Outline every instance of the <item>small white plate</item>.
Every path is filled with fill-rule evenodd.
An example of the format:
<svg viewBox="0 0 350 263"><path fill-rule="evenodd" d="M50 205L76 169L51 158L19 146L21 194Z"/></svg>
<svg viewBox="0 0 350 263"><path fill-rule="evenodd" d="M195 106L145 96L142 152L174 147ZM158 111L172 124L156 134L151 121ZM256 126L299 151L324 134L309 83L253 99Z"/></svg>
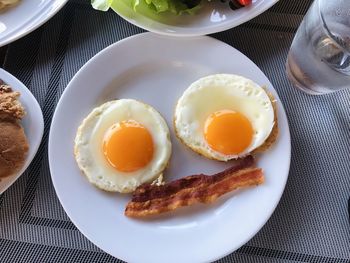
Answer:
<svg viewBox="0 0 350 263"><path fill-rule="evenodd" d="M229 8L228 0L224 3L219 0L202 0L202 7L193 15L184 14L179 16L167 13L165 14L157 14L153 16L137 13L133 9L129 4L130 0L120 0L119 4L116 6L112 6L113 10L130 23L149 31L161 34L177 36L197 36L210 34L226 30L232 28L252 19L262 13L279 1L277 0L253 0L253 5L236 10L233 10Z"/></svg>
<svg viewBox="0 0 350 263"><path fill-rule="evenodd" d="M43 1L33 0L21 0L17 5L12 7L5 11L0 13L0 47L10 43L22 37L31 32L43 24L60 10L65 4L68 0L47 0Z"/></svg>
<svg viewBox="0 0 350 263"><path fill-rule="evenodd" d="M34 96L32 94L23 83L9 73L4 70L0 68L0 79L4 81L7 84L11 86L14 91L18 91L21 94L19 99L25 109L27 113L21 122L28 140L29 146L29 151L24 165L18 173L11 176L0 179L0 195L11 186L21 175L27 168L30 164L34 157L37 151L42 139L44 128L44 124L42 112L40 107Z"/></svg>
<svg viewBox="0 0 350 263"><path fill-rule="evenodd" d="M291 150L289 129L285 112L276 92L267 78L256 65L240 52L228 45L209 37L175 38L148 33L128 38L112 45L99 53L83 66L67 86L57 106L52 122L49 141L49 163L54 186L61 203L71 220L84 235L100 248L112 255L128 262L194 262L213 261L230 253L239 248L256 234L271 216L282 195L288 176ZM263 185L227 195L211 205L199 205L173 212L152 220L134 220L124 216L125 205L131 199L131 195L113 194L104 192L91 185L78 169L73 154L73 143L77 129L84 117L95 107L106 101L118 98L133 98L152 105L165 117L170 129L173 146L172 159L165 175L167 181L193 174L204 173L211 174L227 168L231 164L209 160L196 154L180 143L175 137L172 122L172 115L177 100L189 84L201 77L216 73L232 73L242 75L268 87L278 101L278 114L280 134L276 144L268 151L258 157L258 165L265 170L266 181Z"/></svg>

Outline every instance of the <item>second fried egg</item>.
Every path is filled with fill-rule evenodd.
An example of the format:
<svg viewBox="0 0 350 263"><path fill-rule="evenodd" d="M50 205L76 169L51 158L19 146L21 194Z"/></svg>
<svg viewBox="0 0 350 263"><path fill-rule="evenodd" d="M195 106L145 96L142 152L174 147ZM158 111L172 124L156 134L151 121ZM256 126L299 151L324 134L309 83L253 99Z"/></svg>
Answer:
<svg viewBox="0 0 350 263"><path fill-rule="evenodd" d="M205 77L196 81L183 93L176 106L174 117L174 122L176 134L182 142L188 146L193 150L209 158L224 161L245 156L263 144L269 136L274 126L274 111L273 106L268 95L262 87L250 80L241 76L226 74L217 74Z"/></svg>

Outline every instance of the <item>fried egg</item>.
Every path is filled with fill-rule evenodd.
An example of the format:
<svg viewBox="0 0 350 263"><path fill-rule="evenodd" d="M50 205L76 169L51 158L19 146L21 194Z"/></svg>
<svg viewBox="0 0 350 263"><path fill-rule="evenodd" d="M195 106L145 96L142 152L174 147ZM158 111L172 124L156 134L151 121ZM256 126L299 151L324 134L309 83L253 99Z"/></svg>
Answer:
<svg viewBox="0 0 350 263"><path fill-rule="evenodd" d="M175 109L174 118L174 124L177 137L186 145L196 152L214 160L226 161L243 157L247 155L262 145L269 136L274 126L275 120L273 105L268 95L264 89L257 84L250 80L241 76L226 74L217 74L202 78L192 83L179 99Z"/></svg>
<svg viewBox="0 0 350 263"><path fill-rule="evenodd" d="M79 167L91 183L101 189L108 191L125 193L134 191L141 184L161 178L163 171L166 167L170 158L171 152L171 144L168 126L163 118L155 109L150 106L138 101L130 99L122 99L108 102L107 102L96 108L83 120L77 131L74 148L75 158Z"/></svg>

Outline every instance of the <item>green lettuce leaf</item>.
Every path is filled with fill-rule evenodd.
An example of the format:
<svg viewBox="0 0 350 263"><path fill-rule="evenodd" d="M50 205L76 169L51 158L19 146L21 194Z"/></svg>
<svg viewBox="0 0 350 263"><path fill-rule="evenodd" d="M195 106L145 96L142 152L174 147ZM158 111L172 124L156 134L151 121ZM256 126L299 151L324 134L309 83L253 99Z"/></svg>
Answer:
<svg viewBox="0 0 350 263"><path fill-rule="evenodd" d="M91 4L93 8L101 11L106 11L110 8L113 1L114 0L91 0Z"/></svg>
<svg viewBox="0 0 350 263"><path fill-rule="evenodd" d="M116 7L122 5L126 3L136 12L145 14L149 14L153 15L159 13L166 12L170 12L177 15L184 13L193 14L199 9L199 4L200 0L183 0L186 1L190 1L190 5L186 5L182 0L91 0L91 3L94 9L103 11L107 11L111 7Z"/></svg>

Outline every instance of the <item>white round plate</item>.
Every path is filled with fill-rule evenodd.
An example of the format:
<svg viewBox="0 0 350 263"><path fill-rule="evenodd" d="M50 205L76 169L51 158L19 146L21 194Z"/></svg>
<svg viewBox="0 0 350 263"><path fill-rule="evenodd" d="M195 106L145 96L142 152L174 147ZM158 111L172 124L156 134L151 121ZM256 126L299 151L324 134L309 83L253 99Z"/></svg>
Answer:
<svg viewBox="0 0 350 263"><path fill-rule="evenodd" d="M166 14L148 15L135 12L129 4L130 0L119 0L118 5L112 7L113 10L126 20L135 25L149 31L161 34L177 36L197 36L210 34L226 30L232 28L252 19L262 13L279 1L277 0L253 0L253 4L250 6L233 11L233 10L229 8L228 0L224 4L219 0L202 0L202 7L193 15L189 15L185 14L181 15Z"/></svg>
<svg viewBox="0 0 350 263"><path fill-rule="evenodd" d="M256 65L240 52L228 45L210 37L174 38L149 33L145 33L128 38L112 45L99 53L83 66L67 86L57 106L52 122L49 141L49 161L53 183L60 201L71 220L84 235L104 251L127 262L195 262L212 261L233 252L254 236L270 217L279 201L287 180L290 161L290 137L288 124L284 109L271 83ZM263 168L266 176L266 182L262 185L227 195L211 205L199 205L173 212L153 219L135 220L124 216L124 209L131 196L127 195L107 193L92 186L78 169L73 153L73 143L77 129L84 117L95 107L109 100L120 98L133 98L154 106L165 118L170 128L173 147L172 159L165 175L167 181L193 174L203 173L212 174L227 168L231 164L209 160L196 154L180 143L175 137L172 121L172 115L177 100L190 84L199 78L213 73L232 73L242 75L268 87L278 101L278 115L280 130L279 138L273 148L258 157L258 165Z"/></svg>
<svg viewBox="0 0 350 263"><path fill-rule="evenodd" d="M27 168L33 159L37 151L42 139L44 128L44 124L42 112L40 107L38 103L35 98L25 85L9 73L4 70L0 68L0 79L4 81L7 84L11 86L13 90L21 93L19 100L25 109L27 113L21 122L28 140L29 146L29 151L24 165L18 173L8 177L0 179L0 195L11 186L21 175Z"/></svg>
<svg viewBox="0 0 350 263"><path fill-rule="evenodd" d="M0 47L3 46L20 38L31 32L43 24L54 15L63 7L67 0L47 0L43 1L33 0L21 0L17 5L12 7L7 10L0 13Z"/></svg>

